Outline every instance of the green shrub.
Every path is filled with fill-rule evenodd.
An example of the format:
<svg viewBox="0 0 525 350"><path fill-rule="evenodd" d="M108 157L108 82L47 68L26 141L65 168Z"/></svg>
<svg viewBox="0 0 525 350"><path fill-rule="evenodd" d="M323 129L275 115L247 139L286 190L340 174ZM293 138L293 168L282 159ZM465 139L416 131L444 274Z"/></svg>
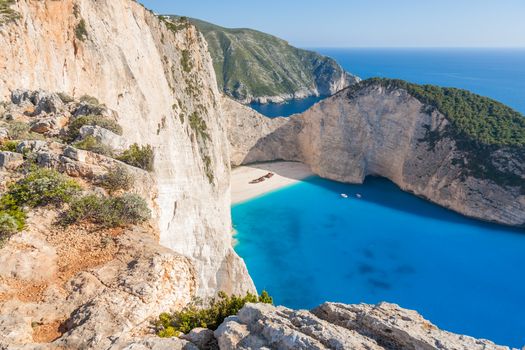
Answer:
<svg viewBox="0 0 525 350"><path fill-rule="evenodd" d="M115 121L99 115L90 115L86 116L81 116L73 120L70 124L68 130L67 141L72 142L80 136L79 131L81 127L87 125L98 126L109 130L119 135L122 135L122 127Z"/></svg>
<svg viewBox="0 0 525 350"><path fill-rule="evenodd" d="M78 40L83 41L88 38L88 33L86 28L86 24L84 19L81 19L77 25L75 29L75 35Z"/></svg>
<svg viewBox="0 0 525 350"><path fill-rule="evenodd" d="M102 187L106 188L111 194L120 190L127 190L131 189L134 184L135 180L133 175L126 167L121 165L117 165L108 171L103 177L101 183Z"/></svg>
<svg viewBox="0 0 525 350"><path fill-rule="evenodd" d="M135 143L122 153L117 159L123 162L132 166L137 167L149 171L153 171L154 153L153 149L150 145L140 146Z"/></svg>
<svg viewBox="0 0 525 350"><path fill-rule="evenodd" d="M80 103L81 102L87 103L91 105L96 106L100 105L100 104L99 100L95 97L88 95L82 95L79 99Z"/></svg>
<svg viewBox="0 0 525 350"><path fill-rule="evenodd" d="M8 186L8 191L0 200L0 206L4 208L16 209L17 208L43 206L51 204L58 206L71 201L73 197L79 193L80 187L76 182L61 174L54 170L41 168L34 168L22 179L15 183Z"/></svg>
<svg viewBox="0 0 525 350"><path fill-rule="evenodd" d="M137 224L145 221L149 219L151 214L146 202L140 196L133 194L126 194L119 197L113 197L107 198L95 195L89 195L81 197L73 201L67 211L63 213L60 222L63 225L70 225L84 221L88 221L106 227L113 227Z"/></svg>
<svg viewBox="0 0 525 350"><path fill-rule="evenodd" d="M14 140L41 140L45 138L44 136L30 131L30 127L28 123L18 121L9 122L7 126L9 137Z"/></svg>
<svg viewBox="0 0 525 350"><path fill-rule="evenodd" d="M68 103L74 102L74 99L69 95L65 93L59 93L56 95L58 95L62 102L67 104Z"/></svg>
<svg viewBox="0 0 525 350"><path fill-rule="evenodd" d="M243 297L239 296L228 296L223 292L218 292L218 298L212 299L205 308L199 307L198 303L193 303L182 310L171 314L164 313L160 315L155 324L157 335L161 337L168 337L177 336L179 332L188 333L195 328L208 328L214 331L223 322L226 317L237 314L242 307L247 303L266 303L270 304L274 302L265 290L259 297L249 293Z"/></svg>
<svg viewBox="0 0 525 350"><path fill-rule="evenodd" d="M13 152L17 152L17 148L18 142L16 141L11 141L7 140L7 141L0 142L0 151L6 151Z"/></svg>
<svg viewBox="0 0 525 350"><path fill-rule="evenodd" d="M114 153L113 149L110 146L100 143L96 137L90 135L82 140L74 143L73 146L76 148L100 154L107 156L112 157Z"/></svg>
<svg viewBox="0 0 525 350"><path fill-rule="evenodd" d="M183 50L181 56L181 64L184 72L188 73L191 72L192 68L191 58L190 53L188 50Z"/></svg>
<svg viewBox="0 0 525 350"><path fill-rule="evenodd" d="M0 0L0 27L4 24L9 22L14 21L20 18L20 14L14 10L10 8L11 6L15 4L15 0Z"/></svg>
<svg viewBox="0 0 525 350"><path fill-rule="evenodd" d="M18 232L18 224L15 218L10 215L6 212L0 211L0 249L8 239L13 235Z"/></svg>

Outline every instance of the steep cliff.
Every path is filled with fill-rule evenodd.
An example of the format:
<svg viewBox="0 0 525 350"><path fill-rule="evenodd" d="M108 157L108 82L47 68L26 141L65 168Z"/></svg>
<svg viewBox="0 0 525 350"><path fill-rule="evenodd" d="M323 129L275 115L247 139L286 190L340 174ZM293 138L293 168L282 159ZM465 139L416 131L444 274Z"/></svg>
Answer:
<svg viewBox="0 0 525 350"><path fill-rule="evenodd" d="M118 113L118 122L123 126L123 137L130 142L153 145L155 153L154 178L157 187L151 189L157 193L155 217L160 233L160 243L193 260L198 281L197 295L213 295L218 290L237 292L253 289L253 285L243 263L234 252L231 245L231 226L229 210L229 160L225 124L220 116L219 93L205 40L191 24L173 31L154 15L137 3L127 0L106 0L93 2L89 0L39 1L20 0L10 6L20 19L4 23L0 28L0 98L7 100L12 90L22 88L64 92L76 97L86 94L91 95Z"/></svg>
<svg viewBox="0 0 525 350"><path fill-rule="evenodd" d="M219 87L227 95L243 103L258 102L262 103L273 102L282 102L286 100L302 98L310 96L331 95L358 81L356 77L347 72L334 60L311 51L295 48L285 41L271 35L247 28L233 29L225 28L207 22L195 19L189 19L204 35L208 43L210 53L212 57ZM171 16L174 20L180 22L181 18Z"/></svg>
<svg viewBox="0 0 525 350"><path fill-rule="evenodd" d="M518 140L523 130L518 121L515 126L502 116L501 121L495 121L494 129L499 130L498 124L512 125L513 135L508 137L509 143L500 145L478 142L463 132L457 121L445 115L432 105L425 104L404 88L381 81L363 82L317 104L301 115L285 118L269 119L231 101L222 102L230 117L230 142L232 146L232 163L237 164L279 159L300 161L310 165L313 171L323 177L343 182L360 183L369 175L386 177L405 190L470 217L516 226L525 226L525 193L524 146L511 140ZM475 121L478 126L484 123L482 119ZM478 145L473 149L466 146Z"/></svg>

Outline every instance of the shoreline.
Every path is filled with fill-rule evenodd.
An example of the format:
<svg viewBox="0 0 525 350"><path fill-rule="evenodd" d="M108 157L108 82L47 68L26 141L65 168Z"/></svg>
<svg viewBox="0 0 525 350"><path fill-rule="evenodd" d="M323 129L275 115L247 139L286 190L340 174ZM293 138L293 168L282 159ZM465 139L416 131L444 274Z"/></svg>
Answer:
<svg viewBox="0 0 525 350"><path fill-rule="evenodd" d="M309 177L315 175L307 165L298 162L284 161L269 162L245 165L232 169L231 180L231 205L239 204L243 202L296 183L300 182ZM260 183L250 184L250 181L257 179L264 176L269 173L275 174L271 178L267 178Z"/></svg>

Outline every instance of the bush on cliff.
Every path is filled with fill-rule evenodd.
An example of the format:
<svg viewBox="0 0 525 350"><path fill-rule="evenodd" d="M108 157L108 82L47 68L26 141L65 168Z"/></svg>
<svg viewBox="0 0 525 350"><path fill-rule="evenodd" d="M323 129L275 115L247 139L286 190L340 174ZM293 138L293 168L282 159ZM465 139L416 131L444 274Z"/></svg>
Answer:
<svg viewBox="0 0 525 350"><path fill-rule="evenodd" d="M8 203L13 207L33 207L49 205L59 206L63 204L71 201L73 197L79 193L80 187L75 181L62 174L52 169L38 168L33 168L20 180L8 187L8 192L4 195L0 201L1 205L4 206Z"/></svg>
<svg viewBox="0 0 525 350"><path fill-rule="evenodd" d="M24 215L24 220L22 221L16 218L11 212L5 211L0 210L0 248L2 248L6 241L13 235L23 228L25 221L25 215Z"/></svg>
<svg viewBox="0 0 525 350"><path fill-rule="evenodd" d="M146 203L140 196L133 194L127 194L120 196L107 198L96 195L88 195L78 198L72 202L68 210L64 212L60 220L61 224L66 226L84 221L88 221L104 227L116 227L137 224L147 220L151 217L151 212Z"/></svg>
<svg viewBox="0 0 525 350"><path fill-rule="evenodd" d="M117 159L123 162L132 166L137 167L149 171L153 171L154 153L153 149L150 145L140 146L135 143L122 153Z"/></svg>
<svg viewBox="0 0 525 350"><path fill-rule="evenodd" d="M4 242L12 235L25 227L26 213L24 208L51 205L59 206L72 200L80 191L80 187L76 182L53 170L40 168L32 168L23 178L12 184L8 185L7 191L0 199L0 241Z"/></svg>
<svg viewBox="0 0 525 350"><path fill-rule="evenodd" d="M88 151L107 156L112 157L114 153L113 149L109 146L101 143L96 137L90 135L80 141L74 143L73 146L79 149Z"/></svg>
<svg viewBox="0 0 525 350"><path fill-rule="evenodd" d="M238 296L228 296L223 292L218 292L218 298L213 299L208 303L206 307L199 307L201 306L199 301L193 303L182 310L171 314L165 313L161 314L155 324L157 335L161 337L171 337L178 336L179 332L188 333L195 328L207 328L213 330L217 329L226 317L237 314L242 307L247 303L265 303L272 304L273 300L265 290L260 296L248 293L244 297Z"/></svg>
<svg viewBox="0 0 525 350"><path fill-rule="evenodd" d="M18 142L16 141L5 140L1 142L0 143L0 151L6 151L13 152L17 152L17 148Z"/></svg>
<svg viewBox="0 0 525 350"><path fill-rule="evenodd" d="M103 177L101 181L101 186L105 188L111 193L117 192L121 190L128 190L132 188L135 182L134 176L124 167L126 166L118 165L109 170Z"/></svg>

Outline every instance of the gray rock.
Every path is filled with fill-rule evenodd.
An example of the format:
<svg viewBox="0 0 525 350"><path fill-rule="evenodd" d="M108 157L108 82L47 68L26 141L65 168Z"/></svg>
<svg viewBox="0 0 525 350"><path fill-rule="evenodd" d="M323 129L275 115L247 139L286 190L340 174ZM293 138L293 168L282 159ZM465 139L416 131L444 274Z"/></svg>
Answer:
<svg viewBox="0 0 525 350"><path fill-rule="evenodd" d="M9 134L8 129L3 127L0 127L0 141L2 141L8 138Z"/></svg>
<svg viewBox="0 0 525 350"><path fill-rule="evenodd" d="M125 138L107 129L103 128L99 126L86 125L79 128L80 139L82 140L89 136L96 137L97 141L104 145L108 146L114 150L118 151L122 151L130 147L130 143Z"/></svg>
<svg viewBox="0 0 525 350"><path fill-rule="evenodd" d="M11 152L7 151L3 151L1 152L0 153L0 169L7 170L13 170L20 166L24 161L23 155L19 153Z"/></svg>
<svg viewBox="0 0 525 350"><path fill-rule="evenodd" d="M11 99L12 102L17 105L25 105L30 104L35 107L34 111L30 116L35 116L44 113L56 113L59 109L63 109L64 105L62 101L58 95L54 93L50 93L46 91L40 90L35 91L23 90L16 90L12 92Z"/></svg>
<svg viewBox="0 0 525 350"><path fill-rule="evenodd" d="M230 317L214 332L221 349L346 349L378 350L382 349L461 350L508 350L508 347L498 346L489 341L458 335L440 330L414 311L403 309L396 305L384 303L377 305L348 305L326 303L310 312L303 310L296 311L283 307L277 307L265 304L248 304L234 317Z"/></svg>
<svg viewBox="0 0 525 350"><path fill-rule="evenodd" d="M183 335L182 334L181 338L187 340L192 343L196 345L200 350L212 350L219 349L217 342L214 336L214 331L204 328L196 328L192 330L187 334Z"/></svg>
<svg viewBox="0 0 525 350"><path fill-rule="evenodd" d="M184 340L176 338L161 338L154 336L143 339L132 340L123 344L117 344L109 348L109 350L113 349L130 350L198 350L199 348L193 344Z"/></svg>
<svg viewBox="0 0 525 350"><path fill-rule="evenodd" d="M47 151L48 149L48 142L39 140L30 140L28 141L24 141L20 142L17 146L17 152L23 153L28 152L32 152Z"/></svg>

